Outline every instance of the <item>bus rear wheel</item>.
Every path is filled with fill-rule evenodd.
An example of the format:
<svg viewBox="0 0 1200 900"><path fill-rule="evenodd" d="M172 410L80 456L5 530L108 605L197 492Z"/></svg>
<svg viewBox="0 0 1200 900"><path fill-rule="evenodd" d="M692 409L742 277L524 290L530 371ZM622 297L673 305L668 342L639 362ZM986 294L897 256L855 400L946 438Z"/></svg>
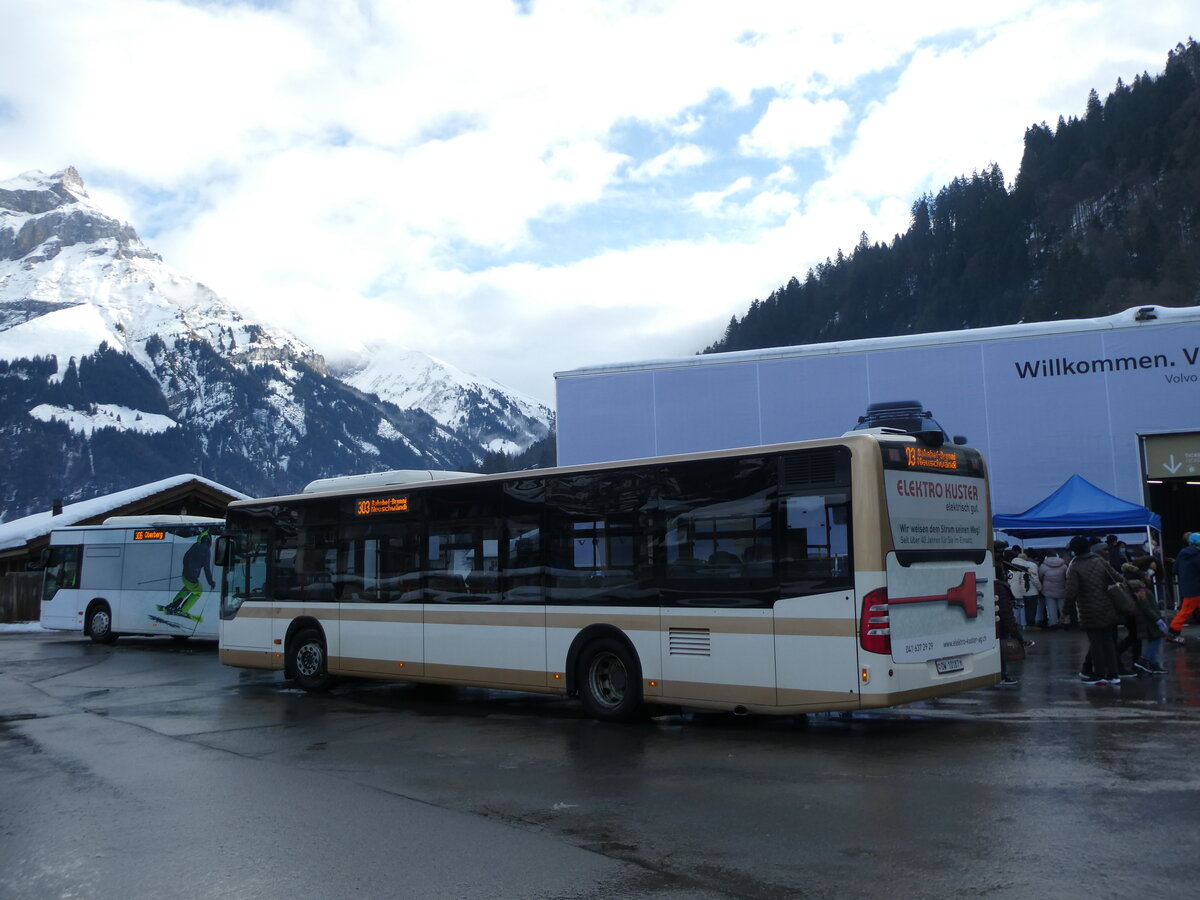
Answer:
<svg viewBox="0 0 1200 900"><path fill-rule="evenodd" d="M332 684L333 680L327 671L326 647L321 633L316 628L304 628L297 632L289 643L287 661L287 669L292 679L303 689L310 692L327 690Z"/></svg>
<svg viewBox="0 0 1200 900"><path fill-rule="evenodd" d="M102 601L97 601L90 606L87 613L88 634L94 642L105 644L111 644L118 638L112 629L112 615L111 610L107 603Z"/></svg>
<svg viewBox="0 0 1200 900"><path fill-rule="evenodd" d="M601 638L588 644L581 653L577 681L580 700L587 711L595 718L612 721L626 721L638 716L642 706L641 673L636 656L620 641L613 638Z"/></svg>

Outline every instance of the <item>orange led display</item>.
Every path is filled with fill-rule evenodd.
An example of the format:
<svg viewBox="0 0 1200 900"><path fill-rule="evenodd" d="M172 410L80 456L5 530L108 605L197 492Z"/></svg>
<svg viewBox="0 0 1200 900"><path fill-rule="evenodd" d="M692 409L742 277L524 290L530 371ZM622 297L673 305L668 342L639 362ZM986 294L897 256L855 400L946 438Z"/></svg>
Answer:
<svg viewBox="0 0 1200 900"><path fill-rule="evenodd" d="M906 446L904 449L907 466L913 467L929 468L947 470L957 470L959 466L958 455L954 452L949 452L937 449L915 446Z"/></svg>
<svg viewBox="0 0 1200 900"><path fill-rule="evenodd" d="M381 497L356 500L356 515L361 516L389 513L408 512L408 496L401 497Z"/></svg>

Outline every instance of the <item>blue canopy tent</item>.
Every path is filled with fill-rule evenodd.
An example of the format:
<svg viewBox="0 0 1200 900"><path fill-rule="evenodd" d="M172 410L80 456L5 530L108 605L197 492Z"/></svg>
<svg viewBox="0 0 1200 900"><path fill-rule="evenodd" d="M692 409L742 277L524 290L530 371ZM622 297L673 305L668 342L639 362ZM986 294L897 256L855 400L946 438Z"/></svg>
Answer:
<svg viewBox="0 0 1200 900"><path fill-rule="evenodd" d="M1121 499L1102 490L1078 475L1073 475L1063 485L1041 502L1019 514L997 514L993 516L993 528L1019 538L1062 536L1100 532L1125 533L1150 529L1161 531L1161 517L1145 507Z"/></svg>

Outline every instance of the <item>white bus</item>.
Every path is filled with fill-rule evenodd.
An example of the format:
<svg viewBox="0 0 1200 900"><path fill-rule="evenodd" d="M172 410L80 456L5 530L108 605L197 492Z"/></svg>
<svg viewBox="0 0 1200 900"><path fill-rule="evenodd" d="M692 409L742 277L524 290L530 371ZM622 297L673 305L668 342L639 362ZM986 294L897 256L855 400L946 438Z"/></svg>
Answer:
<svg viewBox="0 0 1200 900"><path fill-rule="evenodd" d="M212 562L213 540L223 533L224 521L178 514L141 517L110 517L99 525L62 527L51 533L44 571L41 625L49 629L81 631L98 643L111 643L123 634L169 635L179 640L190 638L217 639L219 570Z"/></svg>
<svg viewBox="0 0 1200 900"><path fill-rule="evenodd" d="M338 488L316 482L300 495L231 503L216 558L227 560L221 602L220 659L227 665L281 670L306 690L324 690L336 676L465 685L578 696L592 716L628 719L644 705L780 714L891 706L994 684L999 676L986 471L978 451L941 442L941 435L858 433L835 439L606 464L409 482L401 474L386 486Z"/></svg>

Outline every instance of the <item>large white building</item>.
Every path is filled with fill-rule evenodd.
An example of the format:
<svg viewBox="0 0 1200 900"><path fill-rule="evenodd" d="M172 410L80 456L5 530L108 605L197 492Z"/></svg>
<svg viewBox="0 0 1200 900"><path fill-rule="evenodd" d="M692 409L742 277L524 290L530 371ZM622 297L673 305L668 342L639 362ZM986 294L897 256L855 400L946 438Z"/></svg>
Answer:
<svg viewBox="0 0 1200 900"><path fill-rule="evenodd" d="M590 367L556 373L559 465L568 465L825 437L853 429L872 404L916 400L949 433L982 450L990 465L994 512L1016 514L1039 502L1075 473L1122 499L1147 505L1163 516L1166 549L1173 550L1183 529L1200 529L1200 308L1142 307L1106 317L726 353Z"/></svg>

